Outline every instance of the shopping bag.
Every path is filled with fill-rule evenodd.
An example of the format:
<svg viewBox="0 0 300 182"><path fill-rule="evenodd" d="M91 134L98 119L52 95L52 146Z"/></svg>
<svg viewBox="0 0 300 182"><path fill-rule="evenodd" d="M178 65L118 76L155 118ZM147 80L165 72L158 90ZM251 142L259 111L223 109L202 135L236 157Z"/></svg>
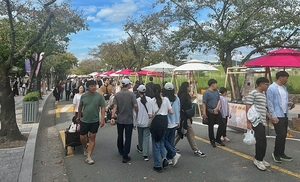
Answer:
<svg viewBox="0 0 300 182"><path fill-rule="evenodd" d="M244 137L243 142L249 145L254 145L256 142L254 135L254 131L252 130L247 129L247 132L243 134L246 136Z"/></svg>

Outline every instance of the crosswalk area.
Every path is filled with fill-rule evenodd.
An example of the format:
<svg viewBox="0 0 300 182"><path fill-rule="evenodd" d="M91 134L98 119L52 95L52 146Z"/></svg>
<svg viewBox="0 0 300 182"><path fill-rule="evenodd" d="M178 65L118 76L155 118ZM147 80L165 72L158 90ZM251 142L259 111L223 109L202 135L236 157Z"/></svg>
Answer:
<svg viewBox="0 0 300 182"><path fill-rule="evenodd" d="M60 113L73 112L73 106L74 108L73 104L58 104L56 109L55 110L56 118L60 118Z"/></svg>

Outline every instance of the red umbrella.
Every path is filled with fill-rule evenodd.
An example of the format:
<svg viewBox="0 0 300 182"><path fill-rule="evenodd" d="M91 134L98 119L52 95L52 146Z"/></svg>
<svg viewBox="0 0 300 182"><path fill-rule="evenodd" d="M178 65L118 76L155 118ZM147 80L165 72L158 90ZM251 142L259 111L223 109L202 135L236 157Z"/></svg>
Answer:
<svg viewBox="0 0 300 182"><path fill-rule="evenodd" d="M108 76L116 71L113 70L109 70L111 71L107 71L107 72L103 74Z"/></svg>
<svg viewBox="0 0 300 182"><path fill-rule="evenodd" d="M130 75L131 72L134 72L130 69L127 68L120 71L117 71L116 74L125 75Z"/></svg>
<svg viewBox="0 0 300 182"><path fill-rule="evenodd" d="M244 64L244 66L251 67L300 67L300 52L295 50L284 48L274 51L268 52L267 55L252 59L248 61Z"/></svg>

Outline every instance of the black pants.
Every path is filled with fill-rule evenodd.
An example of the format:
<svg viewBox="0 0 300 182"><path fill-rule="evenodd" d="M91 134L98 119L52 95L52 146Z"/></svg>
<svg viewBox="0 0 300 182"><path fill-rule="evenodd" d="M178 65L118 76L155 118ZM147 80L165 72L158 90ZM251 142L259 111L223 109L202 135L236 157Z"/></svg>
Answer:
<svg viewBox="0 0 300 182"><path fill-rule="evenodd" d="M128 158L128 154L130 153L131 141L132 136L133 124L121 124L117 123L117 128L118 134L117 141L117 145L119 152L123 154L123 158ZM124 143L124 138L123 140L124 133L124 129L125 131L125 146Z"/></svg>
<svg viewBox="0 0 300 182"><path fill-rule="evenodd" d="M264 159L266 151L267 143L266 137L265 126L261 123L260 123L255 127L253 127L255 139L256 139L255 150L256 154L255 157L256 160L261 161Z"/></svg>
<svg viewBox="0 0 300 182"><path fill-rule="evenodd" d="M73 94L72 98L74 98L75 94L78 93L78 89L73 89Z"/></svg>
<svg viewBox="0 0 300 182"><path fill-rule="evenodd" d="M220 138L224 131L224 125L222 116L220 112L217 113L219 114L214 114L207 111L206 114L207 112L208 120L209 120L208 125L208 129L209 137L210 141L220 141ZM216 139L214 136L214 125L217 124L219 125L217 130Z"/></svg>
<svg viewBox="0 0 300 182"><path fill-rule="evenodd" d="M70 91L66 91L66 101L68 101L70 96Z"/></svg>
<svg viewBox="0 0 300 182"><path fill-rule="evenodd" d="M285 147L287 131L288 123L288 118L286 117L282 117L284 118L278 118L279 120L280 121L276 124L274 124L275 131L276 133L275 146L274 151L274 155L279 156L286 154L285 153Z"/></svg>
<svg viewBox="0 0 300 182"><path fill-rule="evenodd" d="M60 97L60 92L59 92L55 94L55 97L56 101L59 101Z"/></svg>
<svg viewBox="0 0 300 182"><path fill-rule="evenodd" d="M227 126L228 118L226 115L226 118L222 118L224 125L223 133L222 136L225 137L227 136L226 131L227 133Z"/></svg>

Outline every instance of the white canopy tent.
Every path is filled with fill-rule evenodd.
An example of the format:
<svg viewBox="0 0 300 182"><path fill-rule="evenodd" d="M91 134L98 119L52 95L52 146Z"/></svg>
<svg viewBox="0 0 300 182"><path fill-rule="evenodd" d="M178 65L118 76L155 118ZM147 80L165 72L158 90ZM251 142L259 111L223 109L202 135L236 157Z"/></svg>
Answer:
<svg viewBox="0 0 300 182"><path fill-rule="evenodd" d="M155 64L142 68L142 70L147 70L157 72L161 72L163 75L163 82L164 80L164 73L167 72L172 72L176 67L176 66L169 64L165 62L161 62L156 64Z"/></svg>
<svg viewBox="0 0 300 182"><path fill-rule="evenodd" d="M218 71L218 69L210 65L206 64L199 60L192 60L188 61L184 64L180 66L175 68L173 71L172 78L172 82L174 82L175 88L179 89L178 88L179 86L176 78L178 74L179 75L188 75L187 79L190 83L191 88L192 96L196 98L196 103L198 106L199 114L201 117L201 111L199 101L199 96L197 92L197 83L195 79L195 71Z"/></svg>

